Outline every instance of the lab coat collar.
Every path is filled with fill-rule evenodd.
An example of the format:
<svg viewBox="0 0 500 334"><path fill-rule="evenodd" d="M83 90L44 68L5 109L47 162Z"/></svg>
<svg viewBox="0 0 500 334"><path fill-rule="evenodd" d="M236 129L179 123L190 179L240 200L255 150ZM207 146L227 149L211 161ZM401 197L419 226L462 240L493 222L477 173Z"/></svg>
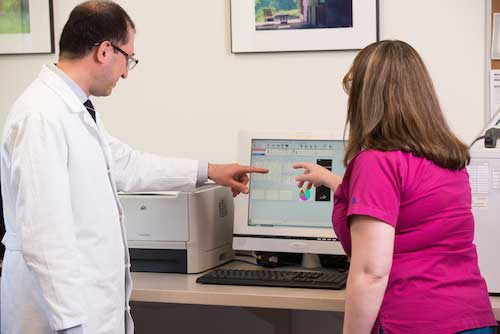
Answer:
<svg viewBox="0 0 500 334"><path fill-rule="evenodd" d="M61 77L65 83L69 86L72 91L78 98L80 102L84 104L88 99L89 98L82 89L76 82L57 66L57 64L52 64L48 65L48 67Z"/></svg>
<svg viewBox="0 0 500 334"><path fill-rule="evenodd" d="M44 64L38 78L50 88L58 95L59 95L72 112L87 112L86 107L84 106L76 95L62 78L49 67Z"/></svg>

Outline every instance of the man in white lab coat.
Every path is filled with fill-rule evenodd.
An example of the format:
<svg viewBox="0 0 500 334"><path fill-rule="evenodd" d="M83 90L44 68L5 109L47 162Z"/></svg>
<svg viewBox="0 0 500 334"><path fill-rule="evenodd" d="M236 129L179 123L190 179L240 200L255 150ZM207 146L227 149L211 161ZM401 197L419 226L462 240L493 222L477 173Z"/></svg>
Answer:
<svg viewBox="0 0 500 334"><path fill-rule="evenodd" d="M267 170L246 166L209 164L197 161L165 158L136 151L108 134L88 97L110 95L119 78L127 78L129 71L138 63L134 56L135 25L123 9L113 2L92 1L76 6L62 32L60 43L60 57L57 64L43 67L38 77L16 101L10 112L3 132L0 168L6 232L3 242L7 248L3 264L1 288L1 334L46 334L53 333L114 334L133 333L133 324L130 314L129 300L131 292L130 264L123 222L123 213L116 191L172 190L195 186L210 179L233 189L233 193L247 192L248 173Z"/></svg>

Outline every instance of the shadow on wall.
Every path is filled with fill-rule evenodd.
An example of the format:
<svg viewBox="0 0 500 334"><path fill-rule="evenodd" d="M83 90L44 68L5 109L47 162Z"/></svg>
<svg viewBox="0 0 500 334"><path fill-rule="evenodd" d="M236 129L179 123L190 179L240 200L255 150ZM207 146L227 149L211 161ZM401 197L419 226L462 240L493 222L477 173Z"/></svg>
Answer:
<svg viewBox="0 0 500 334"><path fill-rule="evenodd" d="M3 203L1 193L1 183L0 186L0 241L3 237L5 233L5 228L3 214ZM4 245L0 243L0 261L2 261L4 256L5 249Z"/></svg>

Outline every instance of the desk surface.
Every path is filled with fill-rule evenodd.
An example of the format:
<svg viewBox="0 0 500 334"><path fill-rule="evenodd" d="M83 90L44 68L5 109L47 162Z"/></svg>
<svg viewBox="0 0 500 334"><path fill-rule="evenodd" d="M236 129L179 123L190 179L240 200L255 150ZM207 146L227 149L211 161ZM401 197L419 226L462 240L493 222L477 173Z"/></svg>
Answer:
<svg viewBox="0 0 500 334"><path fill-rule="evenodd" d="M201 274L176 274L142 273L132 273L134 285L131 301L166 303L209 305L286 309L324 311L344 312L345 290L330 290L244 286L232 286L199 284L195 281ZM496 319L500 322L500 297L490 297ZM241 263L233 262L223 267L238 268L253 268Z"/></svg>

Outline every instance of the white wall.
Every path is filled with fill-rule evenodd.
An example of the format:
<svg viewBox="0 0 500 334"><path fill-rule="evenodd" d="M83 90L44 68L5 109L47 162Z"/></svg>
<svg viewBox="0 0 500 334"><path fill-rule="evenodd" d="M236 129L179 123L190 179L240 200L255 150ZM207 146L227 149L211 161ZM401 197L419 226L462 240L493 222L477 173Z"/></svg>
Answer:
<svg viewBox="0 0 500 334"><path fill-rule="evenodd" d="M230 53L229 0L165 1L120 0L120 4L127 10L137 26L136 53L141 62L127 80L121 81L111 97L94 99L96 107L103 115L108 131L137 148L166 155L196 158L217 162L231 161L237 159L236 144L237 130L242 129L302 129L343 130L347 99L341 87L341 79L355 56L355 52L317 52L240 55ZM431 72L446 116L452 128L463 140L470 142L482 128L485 103L485 2L476 0L380 0L380 23L381 39L395 38L407 41L421 53ZM0 125L3 125L7 111L14 100L36 75L41 65L55 60L55 55L24 56L0 56ZM54 0L56 41L71 10L80 0Z"/></svg>

